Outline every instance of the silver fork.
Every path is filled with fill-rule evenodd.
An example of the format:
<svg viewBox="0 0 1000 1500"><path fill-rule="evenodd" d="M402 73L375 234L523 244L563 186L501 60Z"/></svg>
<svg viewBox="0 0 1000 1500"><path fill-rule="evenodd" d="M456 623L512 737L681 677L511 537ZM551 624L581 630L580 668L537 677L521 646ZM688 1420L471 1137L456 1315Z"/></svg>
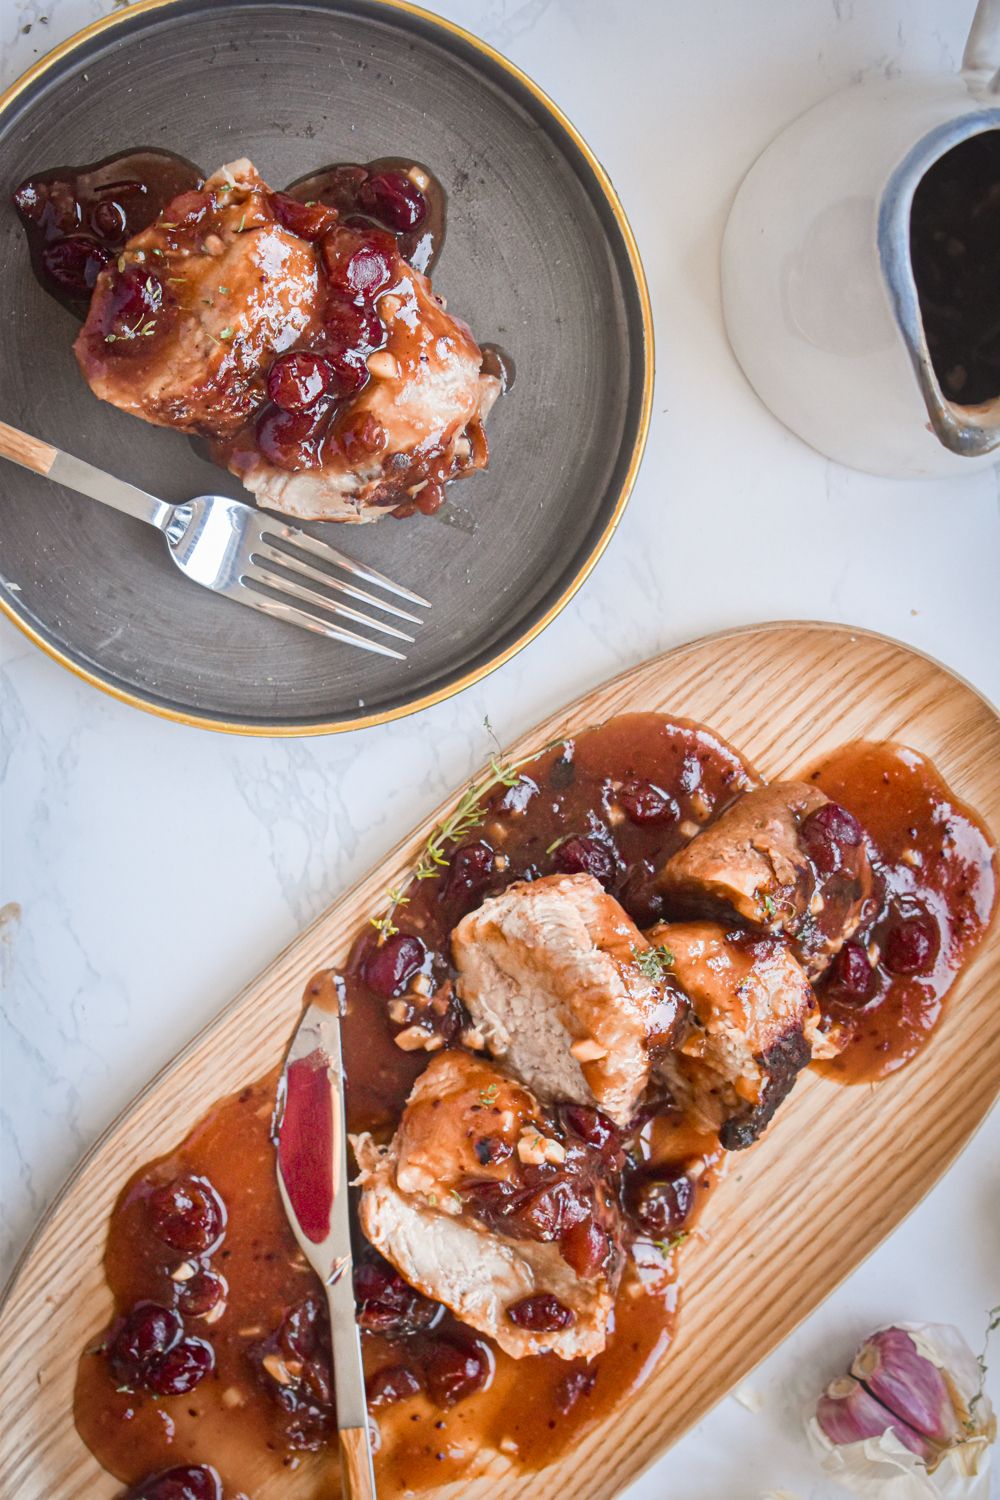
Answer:
<svg viewBox="0 0 1000 1500"><path fill-rule="evenodd" d="M400 651L331 621L329 614L411 644L414 636L341 600L347 598L414 625L422 624L420 617L326 570L331 567L420 608L430 608L430 602L374 570L357 564L336 549L245 504L220 495L206 495L172 505L0 421L0 456L156 527L164 535L173 561L187 578L234 601L323 636L385 656L406 660Z"/></svg>

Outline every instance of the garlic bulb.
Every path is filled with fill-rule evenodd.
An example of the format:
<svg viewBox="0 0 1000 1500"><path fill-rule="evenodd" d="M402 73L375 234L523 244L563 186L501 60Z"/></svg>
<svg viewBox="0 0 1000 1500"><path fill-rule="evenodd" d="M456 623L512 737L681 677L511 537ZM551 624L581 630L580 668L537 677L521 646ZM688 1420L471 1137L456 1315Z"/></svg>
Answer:
<svg viewBox="0 0 1000 1500"><path fill-rule="evenodd" d="M996 1422L990 1401L982 1389L983 1369L957 1330L944 1325L904 1324L877 1331L860 1346L849 1375L834 1380L820 1398L809 1426L810 1439L825 1471L856 1495L871 1500L986 1500L991 1446L996 1436Z"/></svg>

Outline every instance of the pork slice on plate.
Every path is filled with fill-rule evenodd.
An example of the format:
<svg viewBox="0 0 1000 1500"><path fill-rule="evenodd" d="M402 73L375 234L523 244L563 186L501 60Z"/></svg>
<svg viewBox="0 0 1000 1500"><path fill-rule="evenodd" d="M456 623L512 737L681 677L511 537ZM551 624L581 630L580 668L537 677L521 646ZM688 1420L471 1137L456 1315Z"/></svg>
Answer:
<svg viewBox="0 0 1000 1500"><path fill-rule="evenodd" d="M811 979L818 977L861 922L873 887L873 875L862 828L850 812L832 801L815 785L785 781L746 792L717 819L668 860L658 881L672 913L740 920L787 937Z"/></svg>
<svg viewBox="0 0 1000 1500"><path fill-rule="evenodd" d="M321 268L327 293L325 312L330 338L347 340L345 351L331 350L339 375L349 383L355 370L361 387L331 416L318 407L315 431L306 413L290 421L285 413L265 419L255 438L235 445L228 456L229 467L267 508L301 518L359 522L375 521L398 507L431 510L441 503L442 484L486 467L488 452L483 424L501 388L499 377L482 371L483 353L466 324L446 311L427 278L402 259L391 235L339 226L322 240ZM358 320L354 287L365 280L363 321ZM350 340L361 341L356 355Z"/></svg>
<svg viewBox="0 0 1000 1500"><path fill-rule="evenodd" d="M774 936L734 930L709 922L659 924L648 935L669 956L672 972L690 1003L678 1040L658 1066L676 1100L700 1126L718 1131L722 1145L730 1150L748 1146L760 1135L813 1055L831 1055L833 1050L818 1030L820 1011L807 977L785 942Z"/></svg>
<svg viewBox="0 0 1000 1500"><path fill-rule="evenodd" d="M85 377L98 397L151 423L219 440L236 434L266 400L265 375L276 357L296 344L316 325L320 284L315 246L286 229L274 216L271 193L249 161L239 159L208 178L203 188L177 197L151 226L130 239L121 257L98 276L85 324L74 347Z"/></svg>
<svg viewBox="0 0 1000 1500"><path fill-rule="evenodd" d="M545 1110L526 1088L485 1062L458 1051L438 1052L414 1085L392 1143L381 1148L367 1134L353 1139L362 1185L359 1218L364 1234L412 1287L449 1307L462 1322L493 1339L514 1358L550 1351L565 1359L592 1357L603 1349L622 1264L622 1228L614 1177L623 1162L617 1135L610 1123L593 1110Z"/></svg>
<svg viewBox="0 0 1000 1500"><path fill-rule="evenodd" d="M449 313L426 277L404 261L397 238L386 229L342 225L336 208L272 191L247 160L239 160L172 201L153 224L129 240L120 258L98 275L87 319L74 347L82 369L96 395L138 417L210 439L213 458L237 475L263 506L298 518L355 522L440 507L446 483L486 467L488 452L483 423L502 386L499 376L483 370L483 353L466 324Z"/></svg>
<svg viewBox="0 0 1000 1500"><path fill-rule="evenodd" d="M599 1107L617 1126L625 1126L635 1112L649 1082L652 1056L670 1041L684 1003L670 977L646 957L652 946L619 905L590 874L573 874L515 883L462 919L452 934L453 960L458 971L457 990L493 1055L545 1100L568 1100Z"/></svg>

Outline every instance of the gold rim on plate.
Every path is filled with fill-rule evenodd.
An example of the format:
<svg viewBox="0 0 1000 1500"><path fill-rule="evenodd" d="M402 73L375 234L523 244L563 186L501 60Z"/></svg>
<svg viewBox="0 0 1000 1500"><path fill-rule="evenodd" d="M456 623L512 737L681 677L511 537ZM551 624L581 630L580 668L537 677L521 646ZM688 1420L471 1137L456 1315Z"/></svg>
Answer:
<svg viewBox="0 0 1000 1500"><path fill-rule="evenodd" d="M611 515L593 548L555 603L519 637L487 662L440 689L386 711L318 724L277 723L272 725L244 724L187 713L138 695L107 680L73 660L31 626L1 595L0 611L43 652L78 677L120 701L172 721L199 728L255 737L299 737L345 732L397 720L449 699L493 672L535 639L563 610L589 576L610 542L627 505L642 459L651 418L654 365L653 321L647 282L632 228L606 171L568 117L530 77L497 50L461 26L406 0L375 0L382 8L414 17L441 30L483 55L530 93L568 137L584 159L605 198L622 238L639 297L643 336L643 374L641 410L628 467ZM87 25L36 62L0 95L0 117L27 88L80 45L136 15L164 8L180 0L135 0L131 5Z"/></svg>

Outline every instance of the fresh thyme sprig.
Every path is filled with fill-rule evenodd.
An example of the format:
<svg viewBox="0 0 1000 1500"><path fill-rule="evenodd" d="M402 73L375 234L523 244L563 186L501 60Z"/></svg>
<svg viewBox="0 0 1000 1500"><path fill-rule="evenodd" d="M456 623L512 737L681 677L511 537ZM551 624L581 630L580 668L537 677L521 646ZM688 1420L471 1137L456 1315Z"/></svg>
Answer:
<svg viewBox="0 0 1000 1500"><path fill-rule="evenodd" d="M638 968L646 978L656 981L664 978L674 962L674 954L663 945L642 949L636 946L631 950Z"/></svg>
<svg viewBox="0 0 1000 1500"><path fill-rule="evenodd" d="M484 821L486 814L484 803L489 794L501 786L511 788L520 783L520 769L563 742L559 740L550 742L531 754L513 762L504 759L488 718L484 721L487 731L497 744L497 752L490 759L487 771L467 786L451 814L432 831L413 869L400 884L386 892L386 908L382 915L370 918L370 922L379 934L380 943L399 931L393 919L399 907L409 903L409 888L414 882L438 878L448 864L455 845Z"/></svg>

